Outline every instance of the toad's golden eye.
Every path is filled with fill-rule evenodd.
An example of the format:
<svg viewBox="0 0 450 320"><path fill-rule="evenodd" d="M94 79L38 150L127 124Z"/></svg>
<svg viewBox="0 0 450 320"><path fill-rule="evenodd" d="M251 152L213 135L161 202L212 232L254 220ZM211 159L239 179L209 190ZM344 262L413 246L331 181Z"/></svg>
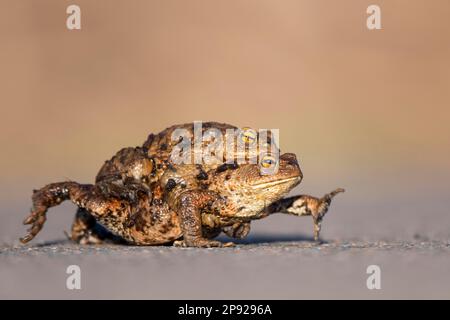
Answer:
<svg viewBox="0 0 450 320"><path fill-rule="evenodd" d="M245 127L247 128L242 128L241 139L244 143L252 144L253 143L256 141L257 135L255 131L255 130Z"/></svg>
<svg viewBox="0 0 450 320"><path fill-rule="evenodd" d="M276 158L270 155L266 155L262 157L261 162L261 166L264 168L269 168L276 164L277 161Z"/></svg>

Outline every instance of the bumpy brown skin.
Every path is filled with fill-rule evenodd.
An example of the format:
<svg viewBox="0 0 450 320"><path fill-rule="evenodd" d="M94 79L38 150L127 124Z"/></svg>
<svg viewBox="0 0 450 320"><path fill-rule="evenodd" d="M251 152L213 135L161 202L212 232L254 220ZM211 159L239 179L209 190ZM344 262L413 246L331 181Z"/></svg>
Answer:
<svg viewBox="0 0 450 320"><path fill-rule="evenodd" d="M134 245L157 245L171 243L181 246L206 247L228 246L233 244L211 240L223 231L232 238L243 238L250 232L250 220L263 218L269 214L280 211L292 214L281 198L301 181L302 175L294 154L285 154L280 157L278 173L271 175L262 175L258 164L245 163L239 165L236 159L244 157L249 159L261 153L260 146L245 149L244 153L236 147L232 152L235 160L234 164L212 163L199 165L174 163L171 155L172 149L182 141L173 135L177 129L182 129L192 136L194 131L193 123L170 127L156 135L151 134L142 147L124 148L102 166L97 176L94 184L81 184L70 181L50 184L33 192L33 205L31 213L25 220L23 224L32 224L27 235L20 240L25 243L33 239L45 223L47 210L65 200L72 200L78 207L70 238L79 243L101 243L104 239L123 240ZM203 131L214 128L225 135L228 129L238 129L233 126L211 122L203 124ZM251 143L254 137L250 136L243 139L247 143ZM208 146L203 143L201 151ZM241 132L235 139L241 139ZM289 205L296 206L292 200ZM195 151L192 144L192 156Z"/></svg>

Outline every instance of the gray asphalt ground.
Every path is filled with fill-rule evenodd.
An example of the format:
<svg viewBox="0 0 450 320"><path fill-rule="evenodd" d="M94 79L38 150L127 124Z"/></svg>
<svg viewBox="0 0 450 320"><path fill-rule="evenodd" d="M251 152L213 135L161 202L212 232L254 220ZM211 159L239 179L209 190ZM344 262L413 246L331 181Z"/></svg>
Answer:
<svg viewBox="0 0 450 320"><path fill-rule="evenodd" d="M80 246L64 240L24 246L18 245L4 245L0 247L0 298L36 298L77 299L81 298L172 299L311 299L317 298L334 299L344 298L367 299L433 298L450 299L450 241L433 241L417 237L411 241L331 241L319 245L307 240L274 239L269 237L255 235L234 248L212 249L122 246L116 245ZM66 289L67 267L73 264L81 267L81 290L70 290ZM368 266L374 264L381 268L381 290L369 290L366 285Z"/></svg>
<svg viewBox="0 0 450 320"><path fill-rule="evenodd" d="M98 299L104 298L145 299L299 299L325 298L412 299L450 299L450 218L444 194L437 193L426 202L420 197L409 197L408 201L400 199L396 193L392 199L384 197L370 204L355 201L350 197L342 197L337 200L325 219L321 235L326 243L318 246L312 242L312 220L308 217L301 218L279 214L254 222L249 237L235 248L209 249L121 246L117 245L83 246L74 245L65 240L63 230L69 231L75 209L68 202L51 210L47 223L36 239L24 246L17 241L27 228L20 223L27 212L29 203L22 201L1 210L0 239L0 298L7 299L15 298ZM68 290L66 286L68 265L78 265L81 269L81 290ZM368 276L366 270L369 265L378 265L381 269L381 290L368 290L366 284ZM320 190L311 192L320 195Z"/></svg>

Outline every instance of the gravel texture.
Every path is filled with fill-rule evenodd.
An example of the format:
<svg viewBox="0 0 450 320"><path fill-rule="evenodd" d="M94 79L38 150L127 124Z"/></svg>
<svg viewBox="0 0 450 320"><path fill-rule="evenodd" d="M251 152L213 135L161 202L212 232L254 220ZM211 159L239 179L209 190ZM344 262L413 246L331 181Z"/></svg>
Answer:
<svg viewBox="0 0 450 320"><path fill-rule="evenodd" d="M450 242L436 241L382 241L376 242L354 241L341 241L317 243L308 241L297 241L285 242L281 241L267 242L243 242L232 248L181 248L169 246L134 246L109 244L95 245L80 245L74 244L68 241L63 240L36 245L16 246L4 246L0 247L0 253L3 260L7 257L60 256L91 255L116 256L120 257L132 256L147 259L146 254L153 255L157 253L171 255L192 253L213 255L225 253L244 253L262 255L268 254L273 255L301 255L318 253L328 255L335 255L344 252L350 252L353 254L360 254L364 250L370 249L370 252L395 252L399 253L404 252L427 253L435 254L446 253L450 254Z"/></svg>

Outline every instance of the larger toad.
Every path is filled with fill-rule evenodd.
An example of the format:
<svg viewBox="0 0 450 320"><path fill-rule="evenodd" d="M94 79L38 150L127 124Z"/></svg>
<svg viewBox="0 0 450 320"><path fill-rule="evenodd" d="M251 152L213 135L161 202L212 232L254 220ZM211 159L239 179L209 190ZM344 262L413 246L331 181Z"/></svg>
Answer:
<svg viewBox="0 0 450 320"><path fill-rule="evenodd" d="M339 189L321 198L306 196L283 197L302 181L302 174L295 155L290 153L279 155L279 151L270 132L263 135L251 129L239 129L231 125L212 122L202 123L201 129L193 123L173 126L156 135L151 134L141 147L122 149L101 167L94 184L81 184L71 181L53 183L34 191L32 212L23 222L31 225L27 235L20 240L25 243L33 239L44 225L48 208L55 206L66 200L71 200L78 208L69 238L79 243L98 243L107 238L111 237L137 245L157 245L171 243L177 245L197 247L216 247L233 245L212 240L222 232L233 238L243 238L249 233L251 220L260 219L276 212L298 215L312 215L314 222L314 238L318 239L322 220L334 195L344 190ZM222 149L211 148L216 142L233 141ZM204 140L196 139L199 132Z"/></svg>

